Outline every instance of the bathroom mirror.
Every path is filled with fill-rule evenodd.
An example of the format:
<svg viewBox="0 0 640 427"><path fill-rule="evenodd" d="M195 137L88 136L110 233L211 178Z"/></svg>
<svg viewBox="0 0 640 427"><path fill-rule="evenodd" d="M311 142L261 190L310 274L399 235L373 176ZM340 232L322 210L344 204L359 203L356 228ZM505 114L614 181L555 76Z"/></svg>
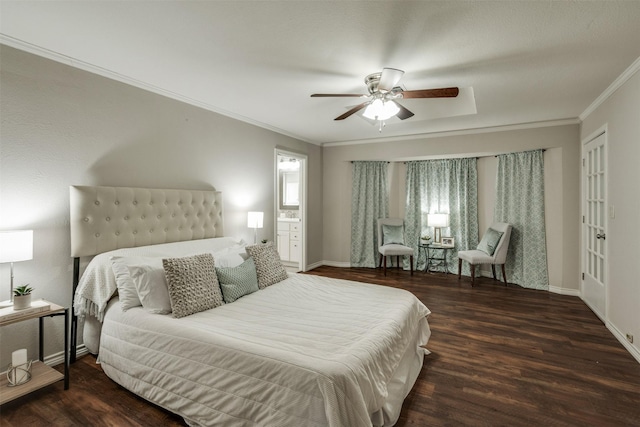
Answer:
<svg viewBox="0 0 640 427"><path fill-rule="evenodd" d="M300 182L299 171L281 170L279 173L279 208L282 210L295 210L299 209L299 189Z"/></svg>

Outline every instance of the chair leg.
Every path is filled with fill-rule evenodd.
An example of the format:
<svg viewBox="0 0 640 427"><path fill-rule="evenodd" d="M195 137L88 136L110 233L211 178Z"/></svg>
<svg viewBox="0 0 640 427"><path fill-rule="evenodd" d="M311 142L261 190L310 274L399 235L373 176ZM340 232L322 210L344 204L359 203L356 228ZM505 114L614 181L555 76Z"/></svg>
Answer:
<svg viewBox="0 0 640 427"><path fill-rule="evenodd" d="M458 280L462 279L461 278L462 261L462 259L459 259L458 266Z"/></svg>
<svg viewBox="0 0 640 427"><path fill-rule="evenodd" d="M396 256L396 268L399 269L400 269L400 256L398 256L400 255Z"/></svg>
<svg viewBox="0 0 640 427"><path fill-rule="evenodd" d="M471 284L472 288L475 284L475 266L474 264L470 264L471 272L471 277L472 279Z"/></svg>
<svg viewBox="0 0 640 427"><path fill-rule="evenodd" d="M505 286L507 286L507 280L505 270L505 264L502 264L501 266L502 274Z"/></svg>
<svg viewBox="0 0 640 427"><path fill-rule="evenodd" d="M495 266L495 264L491 264L492 271L494 280L497 280Z"/></svg>
<svg viewBox="0 0 640 427"><path fill-rule="evenodd" d="M414 259L413 255L410 255L410 274L413 275L413 259Z"/></svg>
<svg viewBox="0 0 640 427"><path fill-rule="evenodd" d="M383 256L383 264L384 276L386 276L387 261L387 257L385 256Z"/></svg>
<svg viewBox="0 0 640 427"><path fill-rule="evenodd" d="M382 253L379 258L379 260L378 267L382 267L383 258Z"/></svg>

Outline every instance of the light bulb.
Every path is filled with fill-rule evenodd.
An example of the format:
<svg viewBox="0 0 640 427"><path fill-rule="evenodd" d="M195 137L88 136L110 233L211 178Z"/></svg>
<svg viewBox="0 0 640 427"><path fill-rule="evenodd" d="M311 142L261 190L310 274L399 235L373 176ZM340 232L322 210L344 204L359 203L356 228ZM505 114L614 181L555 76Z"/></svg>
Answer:
<svg viewBox="0 0 640 427"><path fill-rule="evenodd" d="M400 110L396 103L392 101L384 101L378 98L368 105L363 114L363 116L372 120L377 120L384 121L397 114Z"/></svg>

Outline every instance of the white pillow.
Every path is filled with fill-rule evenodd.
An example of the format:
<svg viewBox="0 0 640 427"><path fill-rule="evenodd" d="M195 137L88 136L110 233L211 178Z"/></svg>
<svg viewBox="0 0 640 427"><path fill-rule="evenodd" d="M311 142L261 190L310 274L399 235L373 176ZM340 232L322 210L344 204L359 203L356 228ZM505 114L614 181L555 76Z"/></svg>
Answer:
<svg viewBox="0 0 640 427"><path fill-rule="evenodd" d="M214 256L215 267L222 268L231 268L236 267L240 265L248 258L248 254L246 252L246 245L242 244L243 245L235 245L231 247L218 251L212 252L213 258Z"/></svg>
<svg viewBox="0 0 640 427"><path fill-rule="evenodd" d="M120 302L123 311L127 311L128 309L142 305L137 293L134 283L130 276L129 270L126 263L122 262L123 257L115 257L111 256L111 266L114 274Z"/></svg>
<svg viewBox="0 0 640 427"><path fill-rule="evenodd" d="M140 303L144 309L151 313L158 314L166 314L171 313L171 304L164 270L162 262L162 258L140 257L112 257L112 264L116 278L116 282L119 292L121 287L128 290L133 286ZM124 311L134 305L127 304L127 308L124 303L122 306ZM116 270L120 271L120 279L119 275Z"/></svg>

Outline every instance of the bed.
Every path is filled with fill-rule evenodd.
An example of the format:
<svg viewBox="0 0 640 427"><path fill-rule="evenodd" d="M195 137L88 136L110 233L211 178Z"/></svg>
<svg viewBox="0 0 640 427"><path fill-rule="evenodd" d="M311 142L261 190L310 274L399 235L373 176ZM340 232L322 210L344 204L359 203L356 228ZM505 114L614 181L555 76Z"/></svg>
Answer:
<svg viewBox="0 0 640 427"><path fill-rule="evenodd" d="M70 187L72 255L74 259L74 312L83 324L84 345L97 355L105 375L132 392L183 417L191 426L389 426L396 423L404 400L420 372L430 332L427 320L430 311L413 295L405 290L303 274L286 273L275 282L214 307L176 318L181 311L171 293L171 308L157 302L136 306L124 287L116 265L121 262L148 278L164 270L170 293L177 289L168 263L197 258L217 265L216 273L243 271L254 262L259 284L267 275L264 265L279 271L278 260L271 257L269 245L246 246L243 241L223 235L221 193L212 191L166 190L114 187ZM93 256L80 279L79 258ZM162 288L154 278L153 290Z"/></svg>

